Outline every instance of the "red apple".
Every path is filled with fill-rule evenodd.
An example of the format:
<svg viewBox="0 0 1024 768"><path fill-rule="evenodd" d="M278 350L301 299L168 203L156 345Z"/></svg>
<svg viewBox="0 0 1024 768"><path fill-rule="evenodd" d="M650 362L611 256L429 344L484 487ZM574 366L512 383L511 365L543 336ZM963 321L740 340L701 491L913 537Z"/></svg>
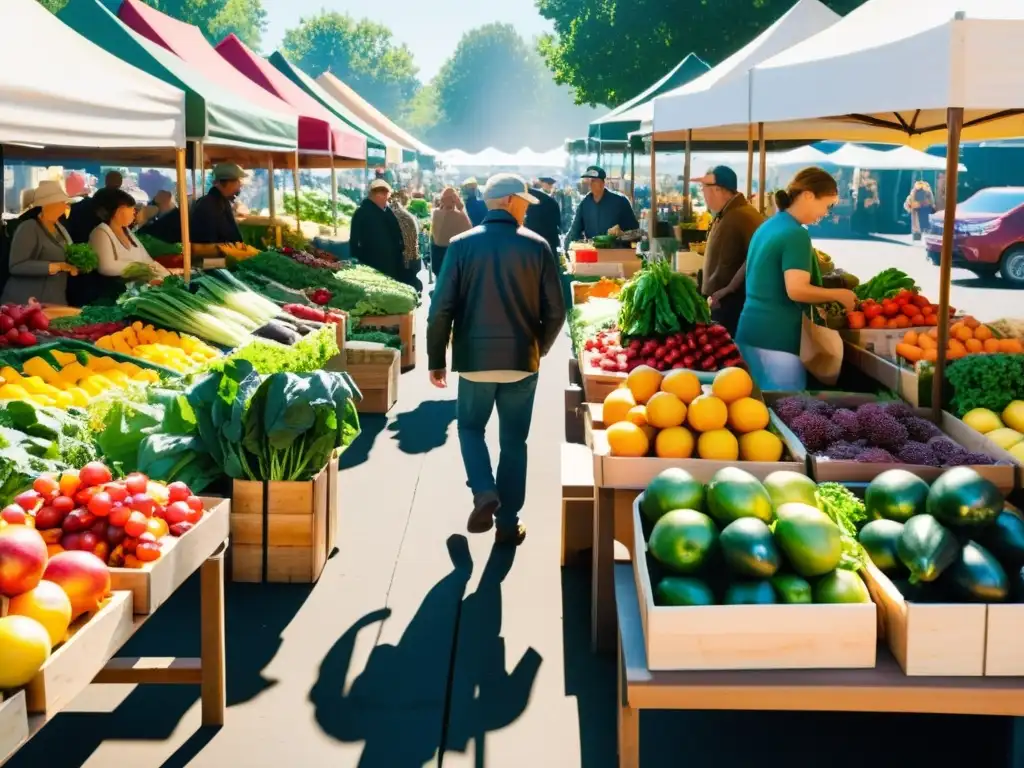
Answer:
<svg viewBox="0 0 1024 768"><path fill-rule="evenodd" d="M47 545L39 532L26 526L10 525L0 531L0 595L11 597L33 590L42 578L47 560Z"/></svg>

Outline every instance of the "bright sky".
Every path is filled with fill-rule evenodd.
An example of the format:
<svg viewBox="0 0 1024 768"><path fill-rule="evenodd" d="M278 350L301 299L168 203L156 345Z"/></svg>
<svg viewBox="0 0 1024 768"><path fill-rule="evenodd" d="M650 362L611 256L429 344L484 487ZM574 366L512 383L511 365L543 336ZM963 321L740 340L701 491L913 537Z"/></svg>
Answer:
<svg viewBox="0 0 1024 768"><path fill-rule="evenodd" d="M532 0L505 0L501 3L484 0L386 0L369 4L364 0L263 0L268 14L268 27L263 46L268 53L277 48L286 29L295 26L301 17L314 15L322 8L348 13L356 18L370 18L388 26L398 41L409 46L420 69L419 78L425 82L432 78L455 48L464 31L493 22L512 23L527 40L549 30L549 23L539 15Z"/></svg>

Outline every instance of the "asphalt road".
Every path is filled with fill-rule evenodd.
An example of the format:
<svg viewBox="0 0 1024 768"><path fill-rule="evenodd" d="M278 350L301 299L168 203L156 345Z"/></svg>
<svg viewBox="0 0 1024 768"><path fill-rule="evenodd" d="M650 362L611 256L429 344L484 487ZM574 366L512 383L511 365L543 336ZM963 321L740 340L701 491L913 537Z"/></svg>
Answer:
<svg viewBox="0 0 1024 768"><path fill-rule="evenodd" d="M897 267L913 277L926 296L936 303L939 298L939 269L928 260L923 244L913 243L909 237L895 236L868 240L815 240L816 247L832 256L835 265L854 274L864 281L886 268ZM1006 317L1018 317L1022 315L1020 304L1024 292L1007 287L1006 283L997 278L983 280L964 270L954 269L952 275L951 304L958 309L968 313L983 321L993 321Z"/></svg>

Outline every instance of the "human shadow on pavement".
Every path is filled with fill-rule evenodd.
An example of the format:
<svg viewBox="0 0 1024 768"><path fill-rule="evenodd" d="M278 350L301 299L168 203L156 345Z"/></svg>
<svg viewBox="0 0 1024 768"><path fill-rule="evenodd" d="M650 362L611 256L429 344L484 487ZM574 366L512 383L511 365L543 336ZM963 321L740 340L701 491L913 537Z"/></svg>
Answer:
<svg viewBox="0 0 1024 768"><path fill-rule="evenodd" d="M399 414L388 427L388 431L394 433L393 439L397 440L399 449L405 454L424 454L441 447L447 442L449 427L456 417L456 402L453 398L441 400L426 400L419 403L415 409Z"/></svg>
<svg viewBox="0 0 1024 768"><path fill-rule="evenodd" d="M493 546L476 590L463 601L453 668L448 721L444 742L444 751L466 752L474 741L475 766L485 766L487 733L505 728L519 718L527 707L542 660L541 655L531 646L507 672L505 641L501 635L502 619L502 583L513 565L516 551L513 547Z"/></svg>
<svg viewBox="0 0 1024 768"><path fill-rule="evenodd" d="M383 414L360 414L360 434L342 453L339 464L340 469L350 469L365 463L368 459L377 437L385 428L387 424L387 416Z"/></svg>
<svg viewBox="0 0 1024 768"><path fill-rule="evenodd" d="M445 704L460 605L472 571L472 560L465 535L452 535L446 543L453 570L430 589L396 645L379 645L372 651L365 667L346 692L346 684L357 637L361 631L387 619L392 613L388 607L366 614L342 635L328 653L321 665L318 679L309 694L317 722L325 733L342 742L365 742L358 768L418 768L434 760L442 740Z"/></svg>

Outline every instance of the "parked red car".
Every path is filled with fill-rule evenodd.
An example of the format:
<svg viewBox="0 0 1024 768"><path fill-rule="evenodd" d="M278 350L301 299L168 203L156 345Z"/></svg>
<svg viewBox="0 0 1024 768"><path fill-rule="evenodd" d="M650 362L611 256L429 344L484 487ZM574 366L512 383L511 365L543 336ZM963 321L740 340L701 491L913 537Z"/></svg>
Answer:
<svg viewBox="0 0 1024 768"><path fill-rule="evenodd" d="M991 187L978 192L957 206L954 239L953 266L971 271L979 276L994 276L998 271L1003 279L1015 286L1024 287L1024 187ZM932 216L924 240L929 258L935 264L939 264L944 214L940 212Z"/></svg>

